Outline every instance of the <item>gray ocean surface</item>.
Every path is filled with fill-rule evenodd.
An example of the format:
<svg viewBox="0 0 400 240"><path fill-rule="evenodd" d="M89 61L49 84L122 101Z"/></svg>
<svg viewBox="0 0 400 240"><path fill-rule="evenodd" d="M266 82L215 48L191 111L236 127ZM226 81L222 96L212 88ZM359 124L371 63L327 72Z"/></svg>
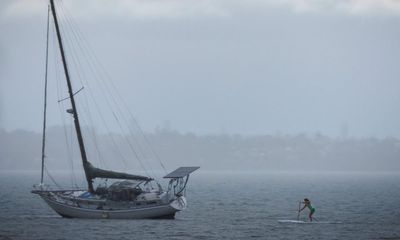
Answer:
<svg viewBox="0 0 400 240"><path fill-rule="evenodd" d="M0 172L0 239L150 239L248 239L252 238L271 239L400 239L400 173L394 173L225 173L206 173L198 171L191 176L187 190L188 209L177 214L175 220L104 220L66 219L59 216L54 212L36 195L30 193L33 184L39 182L39 174L32 173ZM298 202L305 197L309 197L316 209L315 217L319 222L308 224L281 223L277 220L296 220L297 216ZM306 220L308 212L306 209L299 218Z"/></svg>

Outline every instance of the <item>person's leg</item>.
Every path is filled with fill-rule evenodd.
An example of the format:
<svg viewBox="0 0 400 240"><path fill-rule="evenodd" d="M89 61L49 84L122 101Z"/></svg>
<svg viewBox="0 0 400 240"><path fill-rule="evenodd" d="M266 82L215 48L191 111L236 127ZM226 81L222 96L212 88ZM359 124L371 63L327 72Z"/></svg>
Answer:
<svg viewBox="0 0 400 240"><path fill-rule="evenodd" d="M312 214L313 215L315 211L315 209L312 209L310 212L309 217L310 221L314 221L313 220Z"/></svg>

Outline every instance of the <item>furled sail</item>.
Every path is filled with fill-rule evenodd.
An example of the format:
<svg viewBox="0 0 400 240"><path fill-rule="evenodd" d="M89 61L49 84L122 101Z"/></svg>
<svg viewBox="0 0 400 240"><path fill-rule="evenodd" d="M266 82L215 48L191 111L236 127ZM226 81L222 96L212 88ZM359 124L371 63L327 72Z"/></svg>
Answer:
<svg viewBox="0 0 400 240"><path fill-rule="evenodd" d="M134 180L147 181L154 180L151 178L147 177L138 175L134 175L125 173L123 173L95 168L91 163L87 162L86 162L85 166L84 166L86 174L88 175L90 179L99 178L121 179L127 179Z"/></svg>

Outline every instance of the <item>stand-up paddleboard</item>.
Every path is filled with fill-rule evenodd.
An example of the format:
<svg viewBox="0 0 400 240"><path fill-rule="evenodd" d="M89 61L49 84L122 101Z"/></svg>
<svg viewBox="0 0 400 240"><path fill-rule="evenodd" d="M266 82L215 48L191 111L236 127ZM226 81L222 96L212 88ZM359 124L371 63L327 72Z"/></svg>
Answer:
<svg viewBox="0 0 400 240"><path fill-rule="evenodd" d="M340 224L343 222L333 222L317 221L309 221L293 220L278 220L278 223L296 224Z"/></svg>
<svg viewBox="0 0 400 240"><path fill-rule="evenodd" d="M309 223L313 223L313 222L297 220L278 220L279 223L295 223L300 224Z"/></svg>
<svg viewBox="0 0 400 240"><path fill-rule="evenodd" d="M302 209L301 208L301 204L304 202L299 201L298 208L297 220L278 220L279 223L289 223L300 224L315 223L315 220L314 222L310 221L302 221L298 218L300 218L300 213ZM303 209L307 206L305 204Z"/></svg>

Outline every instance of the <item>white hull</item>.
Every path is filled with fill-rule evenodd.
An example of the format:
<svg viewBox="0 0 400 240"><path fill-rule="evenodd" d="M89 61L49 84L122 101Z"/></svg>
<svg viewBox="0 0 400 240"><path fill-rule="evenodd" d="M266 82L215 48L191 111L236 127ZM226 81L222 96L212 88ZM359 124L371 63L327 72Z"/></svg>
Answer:
<svg viewBox="0 0 400 240"><path fill-rule="evenodd" d="M149 206L137 208L118 210L101 210L78 207L65 204L51 199L45 196L41 195L45 202L55 211L63 217L72 218L102 219L142 219L165 218L174 218L175 213L182 210L186 207L186 201L184 197L181 197L168 204L165 204L153 206Z"/></svg>

